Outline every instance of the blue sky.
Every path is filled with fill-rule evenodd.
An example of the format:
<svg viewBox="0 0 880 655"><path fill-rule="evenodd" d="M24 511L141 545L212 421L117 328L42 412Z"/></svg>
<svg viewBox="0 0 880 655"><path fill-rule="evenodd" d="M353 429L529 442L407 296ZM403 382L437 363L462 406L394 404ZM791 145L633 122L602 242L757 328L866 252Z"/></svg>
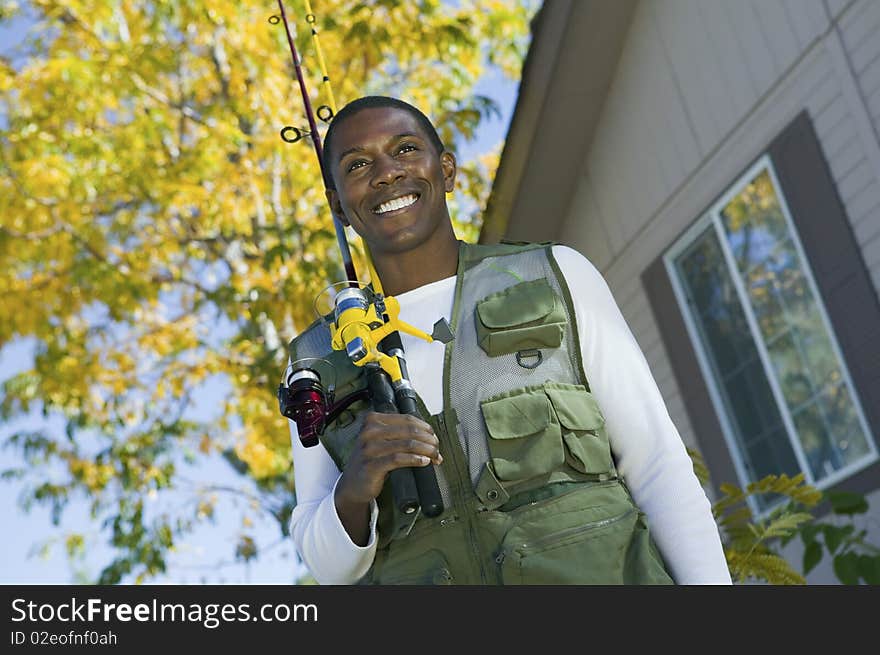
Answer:
<svg viewBox="0 0 880 655"><path fill-rule="evenodd" d="M246 509L240 500L221 498L215 511L216 524L200 530L186 540L172 560L167 575L151 582L161 583L287 584L292 582L306 570L298 563L290 540L281 541L277 526L268 521L258 522L247 532L253 535L264 554L249 565L233 562L217 568L216 563L231 560L236 532L240 530ZM14 482L0 481L0 523L4 536L0 543L0 584L32 583L37 584L64 584L74 582L74 574L65 554L63 544L57 543L41 554L40 545L58 539L69 529L90 525L85 502L73 502L65 512L59 527L52 526L48 509L36 506L28 513L22 512L17 501L21 486ZM499 103L501 117L488 120L480 127L476 141L462 148L458 154L459 161L465 161L499 143L505 136L517 95L518 83L506 79L498 73L487 76L478 86L477 92L493 98ZM35 344L33 340L18 339L0 349L0 382L31 366ZM198 469L187 471L187 476L193 479L240 487L244 482L224 461L201 461ZM11 434L20 430L37 429L48 425L38 410L25 417L0 426L0 445ZM0 25L0 54L7 55L22 38L27 25L25 20ZM78 567L93 576L98 572L100 564L108 562L107 549L98 540L91 540L88 556L76 563ZM9 448L0 449L0 470L20 466L23 462ZM203 390L206 397L216 397L223 392L222 381L213 381ZM55 431L63 431L62 422L49 420L48 426Z"/></svg>

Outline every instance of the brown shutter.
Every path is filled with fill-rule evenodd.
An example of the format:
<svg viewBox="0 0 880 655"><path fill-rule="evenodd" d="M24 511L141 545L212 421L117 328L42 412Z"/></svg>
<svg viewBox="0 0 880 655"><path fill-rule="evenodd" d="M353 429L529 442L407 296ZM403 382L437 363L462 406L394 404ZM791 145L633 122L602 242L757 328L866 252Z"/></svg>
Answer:
<svg viewBox="0 0 880 655"><path fill-rule="evenodd" d="M812 272L850 373L875 442L880 438L880 303L835 186L808 114L805 110L773 141L768 150ZM700 449L712 474L713 483L736 482L735 469L695 353L661 256L644 271L642 279ZM876 463L840 483L837 488L864 493L880 488L880 463Z"/></svg>
<svg viewBox="0 0 880 655"><path fill-rule="evenodd" d="M876 444L880 438L880 302L844 209L808 113L804 111L775 139L768 150L804 250L867 420ZM880 464L876 464L843 482L841 488L866 492L880 487Z"/></svg>
<svg viewBox="0 0 880 655"><path fill-rule="evenodd" d="M716 490L721 483L739 483L733 461L729 451L694 349L662 257L651 264L642 275L642 282L645 289L667 351L678 386L693 429L698 448L710 472L711 481Z"/></svg>

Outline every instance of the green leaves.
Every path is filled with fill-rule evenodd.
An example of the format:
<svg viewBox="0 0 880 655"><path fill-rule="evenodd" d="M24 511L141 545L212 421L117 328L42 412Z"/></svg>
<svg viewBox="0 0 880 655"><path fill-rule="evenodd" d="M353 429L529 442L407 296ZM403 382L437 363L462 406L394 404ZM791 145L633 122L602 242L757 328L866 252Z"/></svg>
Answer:
<svg viewBox="0 0 880 655"><path fill-rule="evenodd" d="M821 494L809 485L804 484L804 475L799 475L791 478L786 475L775 476L771 475L747 486L745 490L729 483L722 483L720 488L723 495L713 506L713 513L726 540L725 551L733 580L741 582L751 579L763 580L771 584L805 584L805 578L795 571L787 561L774 551L775 547L789 539L812 521L813 517L809 512L798 511L798 506L811 506L817 503ZM774 494L788 497L792 502L779 507L763 520L756 521L748 504L748 497L761 494ZM702 464L701 459L695 461Z"/></svg>
<svg viewBox="0 0 880 655"><path fill-rule="evenodd" d="M251 536L247 535L240 535L235 554L236 558L246 562L256 558L258 554L258 550L255 542Z"/></svg>
<svg viewBox="0 0 880 655"><path fill-rule="evenodd" d="M830 491L825 493L825 498L830 501L835 514L850 515L866 513L868 510L868 503L866 499L863 495L851 492L839 491Z"/></svg>
<svg viewBox="0 0 880 655"><path fill-rule="evenodd" d="M833 561L833 568L835 573L843 584L852 585L858 584L859 578L859 555L849 552L836 556Z"/></svg>
<svg viewBox="0 0 880 655"><path fill-rule="evenodd" d="M813 520L813 515L806 513L801 512L797 513L786 513L772 520L766 525L753 525L749 526L756 539L761 541L784 537L792 534L797 531L800 526L805 523Z"/></svg>
<svg viewBox="0 0 880 655"><path fill-rule="evenodd" d="M804 577L793 570L788 562L777 554L766 552L751 552L743 553L736 550L726 551L728 564L736 581L744 581L749 579L762 580L775 585L801 585L806 584Z"/></svg>
<svg viewBox="0 0 880 655"><path fill-rule="evenodd" d="M784 475L771 475L748 485L745 490L729 483L720 484L722 495L713 505L712 509L724 539L725 554L734 581L762 580L771 584L806 584L805 576L816 569L827 551L832 558L833 571L842 584L880 584L880 548L866 541L867 531L854 524L854 516L868 512L868 502L862 494L834 491L823 492L805 483L803 473L792 477ZM779 504L762 520L755 521L748 503L748 497L760 494L771 494L789 498L787 503ZM798 534L804 546L801 566L804 575L797 573L779 553L779 549L787 545ZM817 521L812 513L804 510L813 508L826 499L831 503L832 515L829 520ZM702 458L694 451L690 451L697 476L704 484L708 477Z"/></svg>
<svg viewBox="0 0 880 655"><path fill-rule="evenodd" d="M802 569L805 575L811 572L819 563L823 556L822 545L816 541L810 541L806 546L803 557Z"/></svg>
<svg viewBox="0 0 880 655"><path fill-rule="evenodd" d="M877 584L880 579L880 548L867 542L867 531L858 527L854 522L854 515L868 512L868 502L864 496L851 492L837 492L832 491L824 493L832 505L832 515L829 519L804 526L800 532L805 548L803 560L803 568L805 575L814 569L822 560L826 551L832 558L832 565L834 573L843 584Z"/></svg>
<svg viewBox="0 0 880 655"><path fill-rule="evenodd" d="M863 554L858 556L858 567L859 574L866 584L872 585L876 585L880 584L880 557Z"/></svg>
<svg viewBox="0 0 880 655"><path fill-rule="evenodd" d="M686 450L693 463L694 473L701 485L705 486L709 483L710 479L708 468L705 463L705 461L699 451L698 451L686 446Z"/></svg>
<svg viewBox="0 0 880 655"><path fill-rule="evenodd" d="M855 529L853 525L838 526L830 525L822 525L825 543L830 554L835 554L847 537L854 533Z"/></svg>

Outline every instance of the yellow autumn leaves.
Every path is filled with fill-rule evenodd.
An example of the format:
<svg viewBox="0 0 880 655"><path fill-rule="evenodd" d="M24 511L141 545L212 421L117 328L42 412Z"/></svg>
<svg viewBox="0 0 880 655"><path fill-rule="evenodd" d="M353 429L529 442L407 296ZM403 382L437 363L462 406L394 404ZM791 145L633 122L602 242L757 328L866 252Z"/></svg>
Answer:
<svg viewBox="0 0 880 655"><path fill-rule="evenodd" d="M290 474L288 423L279 415L275 391L286 361L285 343L314 319L313 300L324 287L341 279L341 262L317 164L309 143L285 144L277 135L283 125L306 125L282 25L268 22L276 3L242 3L229 0L33 1L28 4L37 21L14 56L0 59L0 347L24 336L37 343L35 366L4 386L3 405L7 419L38 402L65 417L72 440L56 434L52 454L68 468L67 488L95 493L114 485L125 495L155 487L157 469L172 477L176 448L235 453L257 480ZM484 114L473 98L474 85L492 62L517 77L537 1L466 0L414 2L314 0L322 46L338 104L367 93L394 94L416 103L434 118L451 148L474 131ZM315 106L326 104L301 2L286 2ZM461 196L478 211L486 199L498 152L485 161L463 162ZM117 451L124 443L136 444L137 467L97 460L76 441L81 429ZM456 216L466 235L475 238L480 218L459 209ZM0 21L10 20L16 8L7 2ZM220 397L203 397L206 388L223 390Z"/></svg>

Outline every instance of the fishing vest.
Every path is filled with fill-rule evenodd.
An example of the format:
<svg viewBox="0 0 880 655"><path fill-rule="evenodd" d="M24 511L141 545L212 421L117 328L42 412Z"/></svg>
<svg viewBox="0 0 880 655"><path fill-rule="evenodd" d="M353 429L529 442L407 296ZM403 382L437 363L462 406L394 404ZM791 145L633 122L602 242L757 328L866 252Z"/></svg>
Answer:
<svg viewBox="0 0 880 655"><path fill-rule="evenodd" d="M445 346L442 412L430 416L419 397L420 413L439 438L443 463L435 468L445 508L439 516L402 515L393 504L388 483L378 498L377 553L361 584L673 584L641 513L615 467L603 415L590 389L582 365L572 300L549 244L504 244L485 246L461 243L451 323L456 338ZM351 363L344 351L332 351L327 326L317 322L290 343L290 359L323 358L333 365L337 400L366 386L364 371ZM321 442L342 472L355 445L369 402L358 400L325 429Z"/></svg>

